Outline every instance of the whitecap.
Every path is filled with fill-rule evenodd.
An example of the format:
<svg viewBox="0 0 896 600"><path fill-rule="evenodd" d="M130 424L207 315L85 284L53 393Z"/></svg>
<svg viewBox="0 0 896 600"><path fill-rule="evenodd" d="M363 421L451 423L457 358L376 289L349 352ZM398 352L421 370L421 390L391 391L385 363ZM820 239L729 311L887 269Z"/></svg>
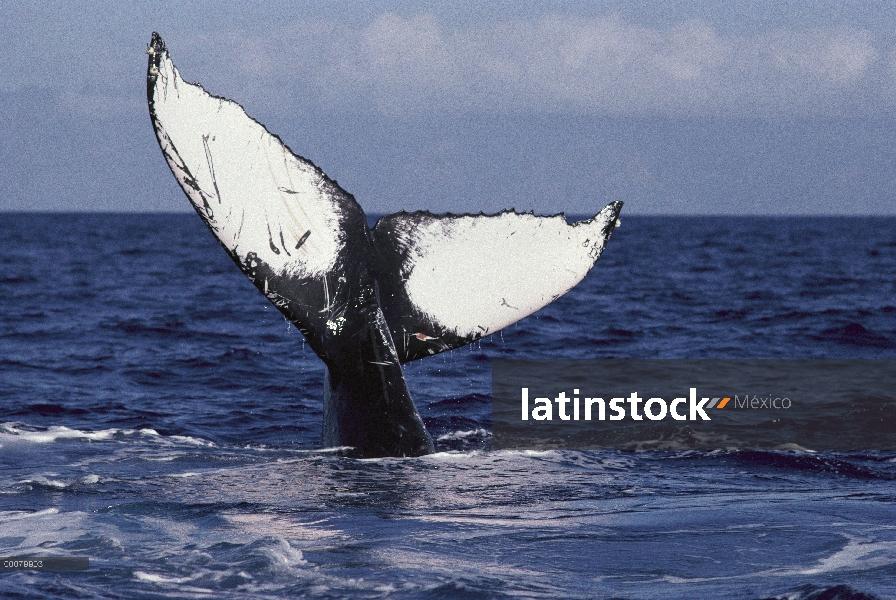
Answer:
<svg viewBox="0 0 896 600"><path fill-rule="evenodd" d="M487 430L481 428L477 429L464 431L458 431L444 434L436 438L437 441L454 440L459 440L474 437L482 437L488 434Z"/></svg>

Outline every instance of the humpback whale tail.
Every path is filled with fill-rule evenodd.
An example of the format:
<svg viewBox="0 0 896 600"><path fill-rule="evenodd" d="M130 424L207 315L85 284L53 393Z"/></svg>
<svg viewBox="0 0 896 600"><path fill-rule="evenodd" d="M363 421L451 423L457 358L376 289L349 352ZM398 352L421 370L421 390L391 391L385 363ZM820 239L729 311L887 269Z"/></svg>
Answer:
<svg viewBox="0 0 896 600"><path fill-rule="evenodd" d="M298 156L233 101L208 94L200 85L184 82L171 60L163 40L154 32L148 50L147 97L152 123L164 157L194 208L240 269L279 310L298 327L327 368L324 404L323 445L353 446L362 456L413 456L432 452L433 445L409 393L400 364L458 347L495 332L540 309L576 285L597 261L617 222L622 202L611 203L591 219L570 225L562 215L544 217L507 211L494 215L435 215L427 212L399 213L381 218L371 231L359 203L310 161Z"/></svg>

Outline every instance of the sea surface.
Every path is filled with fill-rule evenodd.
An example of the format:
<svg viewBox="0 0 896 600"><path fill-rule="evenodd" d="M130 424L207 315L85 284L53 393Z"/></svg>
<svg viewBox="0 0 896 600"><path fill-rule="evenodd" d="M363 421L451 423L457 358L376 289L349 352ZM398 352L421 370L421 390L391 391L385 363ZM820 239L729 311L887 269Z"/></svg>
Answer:
<svg viewBox="0 0 896 600"><path fill-rule="evenodd" d="M622 222L593 271L580 285L542 311L479 343L405 366L409 385L439 452L422 458L360 460L320 447L323 368L296 330L249 284L195 215L0 214L0 556L88 556L87 572L0 572L0 596L15 598L785 598L802 600L896 598L896 453L669 449L661 451L491 451L490 363L495 358L807 358L896 359L896 218L625 217Z"/></svg>

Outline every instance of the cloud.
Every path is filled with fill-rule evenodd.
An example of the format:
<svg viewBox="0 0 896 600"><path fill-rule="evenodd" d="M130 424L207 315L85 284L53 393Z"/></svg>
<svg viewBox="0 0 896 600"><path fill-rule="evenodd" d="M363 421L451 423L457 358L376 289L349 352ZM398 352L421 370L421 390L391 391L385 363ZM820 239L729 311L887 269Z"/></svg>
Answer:
<svg viewBox="0 0 896 600"><path fill-rule="evenodd" d="M429 14L406 16L384 13L367 20L301 19L264 27L252 27L229 18L213 29L174 19L161 30L187 80L200 80L208 89L274 114L329 110L396 115L458 114L713 115L741 116L879 114L892 112L896 99L896 48L889 39L859 27L791 28L736 35L699 20L682 20L661 26L642 25L613 14L597 17L559 15L484 21L471 25L453 24ZM77 35L66 34L69 20L30 13L18 19L24 33L13 33L14 60L0 62L0 94L47 92L58 99L60 112L81 118L109 119L131 111L141 100L143 54L149 24L123 25L106 14L100 25L85 17L76 23ZM63 40L83 40L77 47Z"/></svg>
<svg viewBox="0 0 896 600"><path fill-rule="evenodd" d="M549 16L531 20L509 20L468 28L447 28L429 14L409 18L385 13L363 27L320 21L299 21L263 35L231 32L225 53L238 53L237 61L220 59L224 77L249 83L251 93L274 104L305 103L346 110L371 109L390 114L463 111L502 113L549 112L620 115L643 114L720 114L751 115L840 113L856 109L878 111L891 110L893 70L889 49L881 47L867 30L846 28L767 32L749 36L723 35L704 21L684 21L663 30L629 23L614 15L597 18Z"/></svg>

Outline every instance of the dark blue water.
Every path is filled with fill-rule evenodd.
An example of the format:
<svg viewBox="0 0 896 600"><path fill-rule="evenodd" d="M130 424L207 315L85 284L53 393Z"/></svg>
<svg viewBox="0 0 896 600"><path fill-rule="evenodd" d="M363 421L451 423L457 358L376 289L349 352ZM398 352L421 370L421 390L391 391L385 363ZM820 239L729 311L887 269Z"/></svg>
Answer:
<svg viewBox="0 0 896 600"><path fill-rule="evenodd" d="M194 215L0 215L0 555L89 555L91 570L71 573L2 572L0 590L9 597L198 598L487 598L896 598L896 454L876 452L490 452L490 359L495 358L896 358L896 218L626 218L587 280L541 312L476 345L407 365L408 382L440 453L417 459L357 460L319 449L323 369L299 334L245 279Z"/></svg>

